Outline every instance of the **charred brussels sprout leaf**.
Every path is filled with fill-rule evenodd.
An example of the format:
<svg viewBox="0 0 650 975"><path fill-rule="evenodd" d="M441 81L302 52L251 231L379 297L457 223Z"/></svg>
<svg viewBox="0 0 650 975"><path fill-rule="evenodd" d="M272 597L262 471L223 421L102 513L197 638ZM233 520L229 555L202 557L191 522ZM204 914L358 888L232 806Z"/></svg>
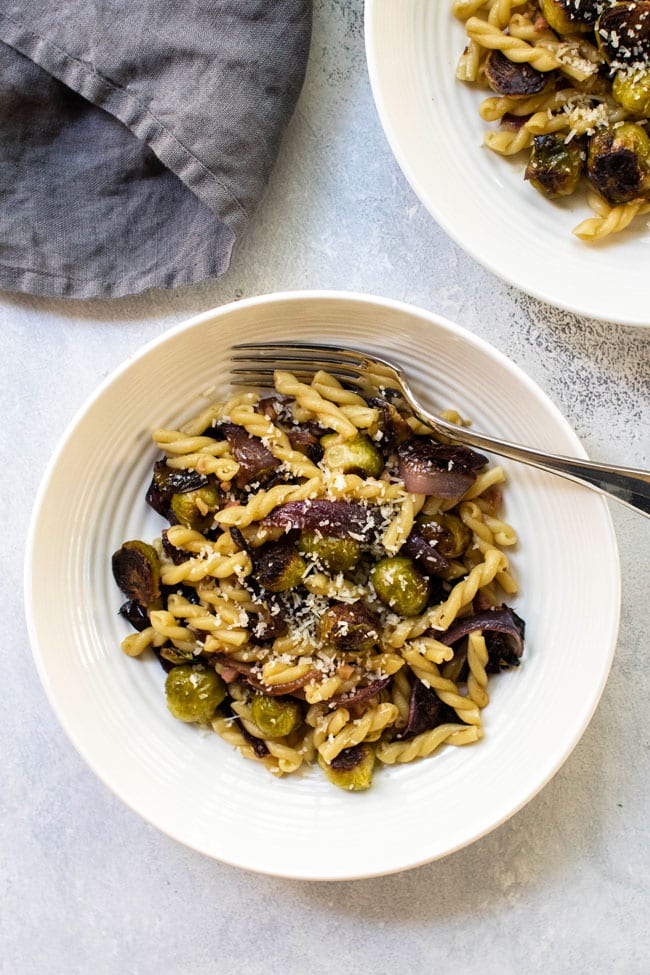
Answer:
<svg viewBox="0 0 650 975"><path fill-rule="evenodd" d="M172 668L168 673L165 684L165 690L168 709L175 718L185 722L205 722L212 718L217 708L226 697L226 687L224 681L215 671L202 666L183 665Z"/></svg>
<svg viewBox="0 0 650 975"><path fill-rule="evenodd" d="M112 556L112 569L115 580L118 586L127 597L145 607L151 605L160 595L160 564L158 554L152 546L140 540L126 541Z"/></svg>
<svg viewBox="0 0 650 975"><path fill-rule="evenodd" d="M262 694L257 694L252 698L251 709L253 721L264 737L272 739L286 736L296 729L302 722L302 712L298 702L288 699L283 699Z"/></svg>
<svg viewBox="0 0 650 975"><path fill-rule="evenodd" d="M319 753L319 764L329 781L339 787L348 791L362 791L368 789L371 784L375 759L374 752L370 746L364 743L344 750L328 765Z"/></svg>
<svg viewBox="0 0 650 975"><path fill-rule="evenodd" d="M361 602L352 603L338 603L328 608L319 620L317 630L318 636L324 643L332 645L343 651L370 651L379 639L378 621L372 612Z"/></svg>
<svg viewBox="0 0 650 975"><path fill-rule="evenodd" d="M421 515L418 519L418 524L421 534L429 544L435 545L437 552L448 559L458 558L465 552L471 540L471 531L457 515L441 512L433 515Z"/></svg>
<svg viewBox="0 0 650 975"><path fill-rule="evenodd" d="M619 127L605 129L595 135L590 139L587 163L587 177L594 187L610 204L615 205L650 196L650 139L642 127L634 123L625 123Z"/></svg>
<svg viewBox="0 0 650 975"><path fill-rule="evenodd" d="M344 473L353 473L368 477L378 478L383 471L385 465L383 455L376 445L365 435L360 434L351 440L342 442L332 442L327 438L323 438L325 449L323 457L323 463L332 470Z"/></svg>
<svg viewBox="0 0 650 975"><path fill-rule="evenodd" d="M211 527L214 515L219 506L220 498L219 491L215 484L211 483L192 491L181 493L176 493L172 496L170 504L171 511L178 524L199 532L205 532Z"/></svg>
<svg viewBox="0 0 650 975"><path fill-rule="evenodd" d="M254 551L253 562L253 574L258 583L264 588L274 592L280 592L294 588L300 585L307 567L305 561L294 547L284 539L264 546Z"/></svg>
<svg viewBox="0 0 650 975"><path fill-rule="evenodd" d="M405 617L416 616L424 610L427 604L430 592L430 584L426 577L419 572L412 559L405 556L394 556L383 559L374 566L370 573L370 580L380 600L398 614Z"/></svg>
<svg viewBox="0 0 650 975"><path fill-rule="evenodd" d="M313 559L324 568L334 573L347 572L354 568L361 556L361 547L356 540L349 538L337 538L314 531L305 530L301 534L298 541L298 547L301 553Z"/></svg>
<svg viewBox="0 0 650 975"><path fill-rule="evenodd" d="M582 173L584 154L580 146L575 143L565 143L563 139L551 134L535 137L531 154L524 178L540 192L550 198L569 196L576 190Z"/></svg>

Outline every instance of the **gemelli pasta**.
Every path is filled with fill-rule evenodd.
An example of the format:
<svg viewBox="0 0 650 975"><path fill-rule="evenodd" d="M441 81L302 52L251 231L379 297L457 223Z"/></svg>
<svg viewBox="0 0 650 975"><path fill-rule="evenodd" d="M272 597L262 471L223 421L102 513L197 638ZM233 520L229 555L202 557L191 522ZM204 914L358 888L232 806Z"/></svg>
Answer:
<svg viewBox="0 0 650 975"><path fill-rule="evenodd" d="M165 692L168 708L177 719L207 725L243 755L281 776L317 763L333 784L352 791L369 788L375 766L408 762L429 756L443 745L468 745L482 738L482 711L489 703L489 675L518 665L523 651L524 623L508 604L517 590L506 551L517 543L516 531L501 517L504 471L471 449L434 442L427 428L415 422L398 399L386 392L367 400L322 371L306 384L290 373L278 372L269 394L244 393L204 410L177 430L157 429L152 436L160 452L145 499L168 523L154 541L128 540L112 555L113 576L126 598L119 612L133 628L121 645L127 656L153 652L166 670Z"/></svg>
<svg viewBox="0 0 650 975"><path fill-rule="evenodd" d="M453 0L452 13L464 23L468 42L457 63L456 78L492 92L479 106L482 119L497 126L485 132L485 146L504 156L527 155L525 177L540 193L554 200L572 196L584 181L588 187L586 200L595 214L574 228L573 233L582 240L595 241L624 230L637 217L650 212L650 141L647 130L650 113L650 2L641 0Z"/></svg>

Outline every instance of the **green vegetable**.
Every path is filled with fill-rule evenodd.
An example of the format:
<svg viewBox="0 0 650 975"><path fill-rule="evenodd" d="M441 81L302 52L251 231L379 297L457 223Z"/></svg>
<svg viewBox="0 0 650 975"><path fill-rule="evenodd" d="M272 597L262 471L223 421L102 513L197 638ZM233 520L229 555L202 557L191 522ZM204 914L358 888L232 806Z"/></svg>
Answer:
<svg viewBox="0 0 650 975"><path fill-rule="evenodd" d="M212 483L192 491L172 494L170 506L174 516L179 524L199 532L204 532L210 528L213 521L214 513L218 510L220 502L220 495L216 484Z"/></svg>
<svg viewBox="0 0 650 975"><path fill-rule="evenodd" d="M226 697L226 686L223 680L215 671L202 666L181 665L173 668L168 673L165 685L167 705L169 710L175 718L185 722L206 722L212 718L217 708Z"/></svg>
<svg viewBox="0 0 650 975"><path fill-rule="evenodd" d="M596 6L593 0L539 0L539 7L544 18L552 29L562 35L591 31L596 18Z"/></svg>
<svg viewBox="0 0 650 975"><path fill-rule="evenodd" d="M264 737L273 739L286 736L296 729L302 722L302 712L298 702L288 699L283 699L262 694L256 694L252 700L251 709L253 721Z"/></svg>
<svg viewBox="0 0 650 975"><path fill-rule="evenodd" d="M609 204L615 205L641 198L650 198L650 140L644 128L635 123L623 123L622 125L601 130L590 139L587 161L587 178Z"/></svg>
<svg viewBox="0 0 650 975"><path fill-rule="evenodd" d="M426 541L435 546L439 553L449 559L457 558L465 552L471 541L472 534L470 530L458 516L447 513L439 513L431 515L422 515L418 517L417 522L421 532Z"/></svg>
<svg viewBox="0 0 650 975"><path fill-rule="evenodd" d="M397 614L407 617L419 615L426 607L430 592L430 584L426 577L419 572L412 559L399 555L383 559L374 566L370 573L370 580L379 598Z"/></svg>
<svg viewBox="0 0 650 975"><path fill-rule="evenodd" d="M264 545L253 553L254 576L261 586L272 592L280 592L292 589L301 584L307 568L306 562L290 543L283 539L278 541Z"/></svg>
<svg viewBox="0 0 650 975"><path fill-rule="evenodd" d="M615 100L627 111L633 114L644 116L650 115L650 70L641 72L619 71L612 82L612 94Z"/></svg>
<svg viewBox="0 0 650 975"><path fill-rule="evenodd" d="M319 619L317 627L317 636L325 643L344 651L359 652L371 650L379 641L379 628L378 621L373 613L360 601L352 603L338 603L328 608Z"/></svg>
<svg viewBox="0 0 650 975"><path fill-rule="evenodd" d="M385 462L382 454L378 447L366 435L360 434L351 440L330 442L324 444L325 448L322 460L324 465L334 471L345 473L354 473L362 476L378 478L384 470ZM322 443L327 438L322 438Z"/></svg>
<svg viewBox="0 0 650 975"><path fill-rule="evenodd" d="M303 530L297 544L300 552L315 559L323 568L334 573L347 572L354 568L361 556L361 548L359 543L353 539L347 538L335 538L315 531Z"/></svg>
<svg viewBox="0 0 650 975"><path fill-rule="evenodd" d="M583 151L577 143L571 142L566 144L562 138L554 134L535 136L531 153L524 177L541 193L550 198L569 196L576 190L582 174L584 155Z"/></svg>
<svg viewBox="0 0 650 975"><path fill-rule="evenodd" d="M328 765L319 753L318 759L319 764L328 779L334 784L347 791L362 791L368 789L371 784L375 758L374 752L368 744L364 743L344 750Z"/></svg>
<svg viewBox="0 0 650 975"><path fill-rule="evenodd" d="M136 601L140 606L149 606L160 597L160 563L157 551L149 544L140 540L126 541L112 556L112 569L115 580L120 589L131 599Z"/></svg>

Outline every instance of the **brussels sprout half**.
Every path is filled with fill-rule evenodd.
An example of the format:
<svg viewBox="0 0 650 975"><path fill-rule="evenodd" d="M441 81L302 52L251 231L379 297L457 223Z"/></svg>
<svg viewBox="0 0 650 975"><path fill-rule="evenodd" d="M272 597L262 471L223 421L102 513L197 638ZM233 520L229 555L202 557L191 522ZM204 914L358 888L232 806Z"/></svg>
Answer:
<svg viewBox="0 0 650 975"><path fill-rule="evenodd" d="M181 665L171 669L166 677L165 688L167 707L174 717L185 722L208 722L226 696L226 685L220 676L214 671L203 666Z"/></svg>
<svg viewBox="0 0 650 975"><path fill-rule="evenodd" d="M252 719L264 738L272 739L286 736L296 729L302 722L302 713L299 702L286 698L273 697L259 693L254 695L251 704Z"/></svg>
<svg viewBox="0 0 650 975"><path fill-rule="evenodd" d="M636 123L625 123L617 127L608 128L599 132L590 139L587 160L586 174L588 179L598 192L612 205L629 202L638 198L650 198L650 139L644 129Z"/></svg>
<svg viewBox="0 0 650 975"><path fill-rule="evenodd" d="M319 765L329 780L338 787L348 791L362 791L370 788L375 760L374 752L370 746L364 743L353 747L345 749L328 764L319 753L318 759Z"/></svg>
<svg viewBox="0 0 650 975"><path fill-rule="evenodd" d="M560 137L553 134L535 136L529 161L524 176L539 192L550 198L569 196L576 190L582 174L584 153L580 145L574 142L567 143Z"/></svg>
<svg viewBox="0 0 650 975"><path fill-rule="evenodd" d="M430 591L430 584L427 578L419 572L411 558L399 555L383 559L371 568L370 580L380 600L397 614L405 617L416 616L424 610L428 602Z"/></svg>

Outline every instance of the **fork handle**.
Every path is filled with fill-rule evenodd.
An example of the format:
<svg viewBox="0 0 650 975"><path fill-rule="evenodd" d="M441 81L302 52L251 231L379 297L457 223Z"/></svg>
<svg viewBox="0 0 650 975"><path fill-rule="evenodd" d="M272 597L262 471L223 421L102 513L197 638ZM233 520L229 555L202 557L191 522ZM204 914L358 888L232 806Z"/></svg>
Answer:
<svg viewBox="0 0 650 975"><path fill-rule="evenodd" d="M452 440L514 460L563 477L606 494L630 508L650 517L650 471L606 465L586 460L550 454L456 427L421 411L419 419L435 428L444 429Z"/></svg>

